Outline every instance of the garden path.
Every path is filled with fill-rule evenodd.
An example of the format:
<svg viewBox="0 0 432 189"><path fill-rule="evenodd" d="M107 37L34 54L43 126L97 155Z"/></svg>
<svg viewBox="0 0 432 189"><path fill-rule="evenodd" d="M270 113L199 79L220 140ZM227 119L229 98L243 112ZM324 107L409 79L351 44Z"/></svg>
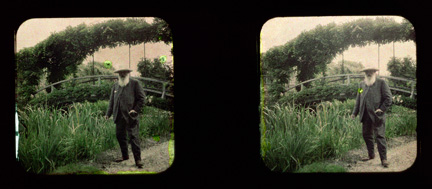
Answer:
<svg viewBox="0 0 432 189"><path fill-rule="evenodd" d="M347 172L356 172L360 173L371 172L399 172L404 171L409 168L413 165L416 159L417 155L417 141L416 137L402 136L404 137L397 137L392 139L388 139L387 159L389 163L389 167L385 168L381 165L381 161L378 154L375 143L375 152L376 158L372 160L364 162L360 159L367 157L367 151L365 145L362 145L362 147L351 151L341 159L335 161L342 161L337 163L347 168Z"/></svg>
<svg viewBox="0 0 432 189"><path fill-rule="evenodd" d="M139 168L135 165L135 161L133 157L132 152L130 145L129 146L129 160L117 163L113 161L122 155L118 146L114 149L103 152L98 156L94 162L87 162L86 164L90 165L99 169L109 174L118 174L126 172L130 172L134 173L141 172L146 173L150 172L155 173L163 172L165 170L169 167L169 150L168 152L169 141L161 139L160 141L156 141L151 138L147 138L149 139L141 140L141 158L144 165L143 168Z"/></svg>

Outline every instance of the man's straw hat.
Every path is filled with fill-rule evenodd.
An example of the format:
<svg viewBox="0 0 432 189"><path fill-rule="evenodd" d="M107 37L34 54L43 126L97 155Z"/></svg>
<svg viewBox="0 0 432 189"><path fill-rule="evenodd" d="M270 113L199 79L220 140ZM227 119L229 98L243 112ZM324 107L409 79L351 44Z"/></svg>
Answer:
<svg viewBox="0 0 432 189"><path fill-rule="evenodd" d="M115 71L114 72L114 73L123 72L132 72L132 70L128 68L124 67L126 66L121 66L120 68Z"/></svg>
<svg viewBox="0 0 432 189"><path fill-rule="evenodd" d="M361 72L370 71L368 70L374 71L378 71L380 70L375 67L368 67L363 69L362 68Z"/></svg>

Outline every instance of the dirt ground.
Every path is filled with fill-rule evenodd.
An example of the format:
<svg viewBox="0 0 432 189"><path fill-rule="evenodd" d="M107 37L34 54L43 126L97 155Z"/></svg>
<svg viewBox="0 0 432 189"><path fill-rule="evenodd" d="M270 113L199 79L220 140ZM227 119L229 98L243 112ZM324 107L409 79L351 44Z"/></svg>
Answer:
<svg viewBox="0 0 432 189"><path fill-rule="evenodd" d="M130 145L129 146L129 160L124 161L118 163L113 161L117 158L122 156L118 146L114 149L103 152L98 156L94 162L83 162L84 164L92 166L97 168L109 174L116 174L120 172L153 172L157 173L162 172L169 167L169 150L168 152L169 137L160 137L162 138L158 141L153 140L155 139L149 138L141 141L141 158L144 165L143 168L138 168L135 163Z"/></svg>
<svg viewBox="0 0 432 189"><path fill-rule="evenodd" d="M360 161L367 156L367 151L364 143L359 149L352 150L342 157L331 161L330 163L336 164L345 167L348 172L355 172L359 173L372 172L400 172L406 170L414 164L417 154L417 138L414 136L404 136L391 139L387 139L387 157L389 164L389 168L384 168L381 163L375 143L375 159L366 162ZM143 168L137 168L129 144L129 155L130 159L119 163L113 162L116 158L121 156L120 150L118 147L104 152L99 155L94 162L82 162L83 164L92 166L110 174L116 174L120 172L152 172L159 173L169 168L169 153L168 151L169 137L161 137L160 141L156 141L151 138L146 139L141 141L142 152L141 157L144 165Z"/></svg>
<svg viewBox="0 0 432 189"><path fill-rule="evenodd" d="M415 136L404 136L391 139L387 139L387 159L389 163L389 167L385 168L381 165L381 161L378 153L376 143L375 146L375 159L364 162L360 160L367 157L367 151L364 143L361 148L350 151L346 155L339 159L334 160L333 164L334 163L342 166L346 168L348 172L356 172L360 173L371 172L400 172L405 170L409 168L414 164L417 154L417 140Z"/></svg>

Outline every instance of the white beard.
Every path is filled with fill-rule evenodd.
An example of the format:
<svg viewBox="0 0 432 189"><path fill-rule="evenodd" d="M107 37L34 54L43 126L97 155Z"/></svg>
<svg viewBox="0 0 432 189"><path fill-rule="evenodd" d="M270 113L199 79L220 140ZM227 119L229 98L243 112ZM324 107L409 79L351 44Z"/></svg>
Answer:
<svg viewBox="0 0 432 189"><path fill-rule="evenodd" d="M122 79L119 75L118 80L118 84L122 87L126 86L129 82L129 74L128 74L123 78Z"/></svg>
<svg viewBox="0 0 432 189"><path fill-rule="evenodd" d="M376 75L375 73L373 74L369 77L366 75L364 80L366 85L369 86L373 85L375 83L376 79Z"/></svg>

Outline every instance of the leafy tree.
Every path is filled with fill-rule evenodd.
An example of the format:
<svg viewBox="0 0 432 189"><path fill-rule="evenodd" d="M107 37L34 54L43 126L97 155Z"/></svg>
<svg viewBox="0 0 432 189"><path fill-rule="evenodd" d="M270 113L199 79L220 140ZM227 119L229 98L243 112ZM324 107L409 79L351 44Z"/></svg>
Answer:
<svg viewBox="0 0 432 189"><path fill-rule="evenodd" d="M109 68L106 68L102 62L94 62L94 74L93 73L92 68L93 70L93 62L89 61L86 65L82 64L78 66L78 70L75 75L76 75L76 77L90 76L92 75L114 75L114 71L115 71L114 67Z"/></svg>
<svg viewBox="0 0 432 189"><path fill-rule="evenodd" d="M394 57L396 58L391 58L391 59L387 64L388 70L391 74L391 76L397 77L401 77L409 79L416 79L416 61L414 60L410 57L404 57L403 59Z"/></svg>
<svg viewBox="0 0 432 189"><path fill-rule="evenodd" d="M280 98L285 91L284 86L285 83L288 83L289 79L294 72L294 68L293 63L295 62L290 55L289 51L285 51L281 48L274 48L262 57L263 76L267 82L269 96L272 101L271 103ZM288 44L286 48L291 49Z"/></svg>
<svg viewBox="0 0 432 189"><path fill-rule="evenodd" d="M333 62L329 64L327 69L328 75L347 74L353 74L360 73L360 71L365 67L359 62L352 61L346 60L344 60L343 67L343 73L342 70L342 61L336 62L338 63Z"/></svg>
<svg viewBox="0 0 432 189"><path fill-rule="evenodd" d="M19 102L26 102L30 100L30 96L36 92L36 87L39 83L40 77L43 74L42 65L38 64L37 59L34 52L36 48L32 47L30 48L25 48L20 51L20 53L17 53L15 57L16 65L16 74L15 79L16 91L16 100ZM20 103L17 104L20 105Z"/></svg>
<svg viewBox="0 0 432 189"><path fill-rule="evenodd" d="M297 80L300 82L305 81L314 77L320 72L326 75L327 66L336 55L346 50L350 47L363 46L373 43L380 44L402 41L415 40L415 34L413 26L406 19L401 23L397 23L393 19L385 18L368 19L360 19L340 25L333 23L323 26L319 25L315 28L309 31L302 32L299 36L283 45L271 49L264 54L262 59L263 75L267 78L270 96L276 100L281 96L278 94L285 92L284 85L289 82L289 75L295 70ZM299 86L296 90L300 90Z"/></svg>
<svg viewBox="0 0 432 189"><path fill-rule="evenodd" d="M387 68L390 73L390 76L399 77L400 77L408 79L416 80L416 61L414 60L410 57L404 57L403 59L399 58L391 58L391 59L387 64ZM392 81L392 84L399 86L408 88L408 90L411 86L411 83L409 83L402 81Z"/></svg>
<svg viewBox="0 0 432 189"><path fill-rule="evenodd" d="M68 27L63 31L56 33L52 33L48 38L31 48L27 48L20 51L16 54L17 71L16 82L18 99L21 102L26 102L35 91L44 69L47 71L47 82L52 83L65 79L67 75L78 72L78 67L87 56L91 55L100 48L110 47L111 48L121 45L129 44L133 45L145 42L151 42L164 41L166 44L172 42L171 32L168 27L168 24L161 19L155 19L155 23L149 24L142 19L128 19L126 20L111 20L90 26L83 24L73 27Z"/></svg>
<svg viewBox="0 0 432 189"><path fill-rule="evenodd" d="M167 64L161 63L159 59L155 58L152 62L150 59L142 59L138 64L138 71L141 77L148 77L157 79L168 82L173 83L174 79L173 71ZM171 98L164 99L160 98L159 99L160 95L148 94L146 95L154 97L148 97L153 100L151 100L150 104L155 107L171 111L173 111L173 99ZM145 88L151 88L159 90L162 86L160 83L150 82L147 81L144 85ZM169 93L173 94L173 85L169 85L166 89Z"/></svg>
<svg viewBox="0 0 432 189"><path fill-rule="evenodd" d="M145 59L140 61L137 66L138 71L141 75L141 77L144 77L153 78L165 81L171 81L173 78L173 71L170 67L165 64L160 62L161 61L157 58L153 59L153 61L150 60L146 58Z"/></svg>

